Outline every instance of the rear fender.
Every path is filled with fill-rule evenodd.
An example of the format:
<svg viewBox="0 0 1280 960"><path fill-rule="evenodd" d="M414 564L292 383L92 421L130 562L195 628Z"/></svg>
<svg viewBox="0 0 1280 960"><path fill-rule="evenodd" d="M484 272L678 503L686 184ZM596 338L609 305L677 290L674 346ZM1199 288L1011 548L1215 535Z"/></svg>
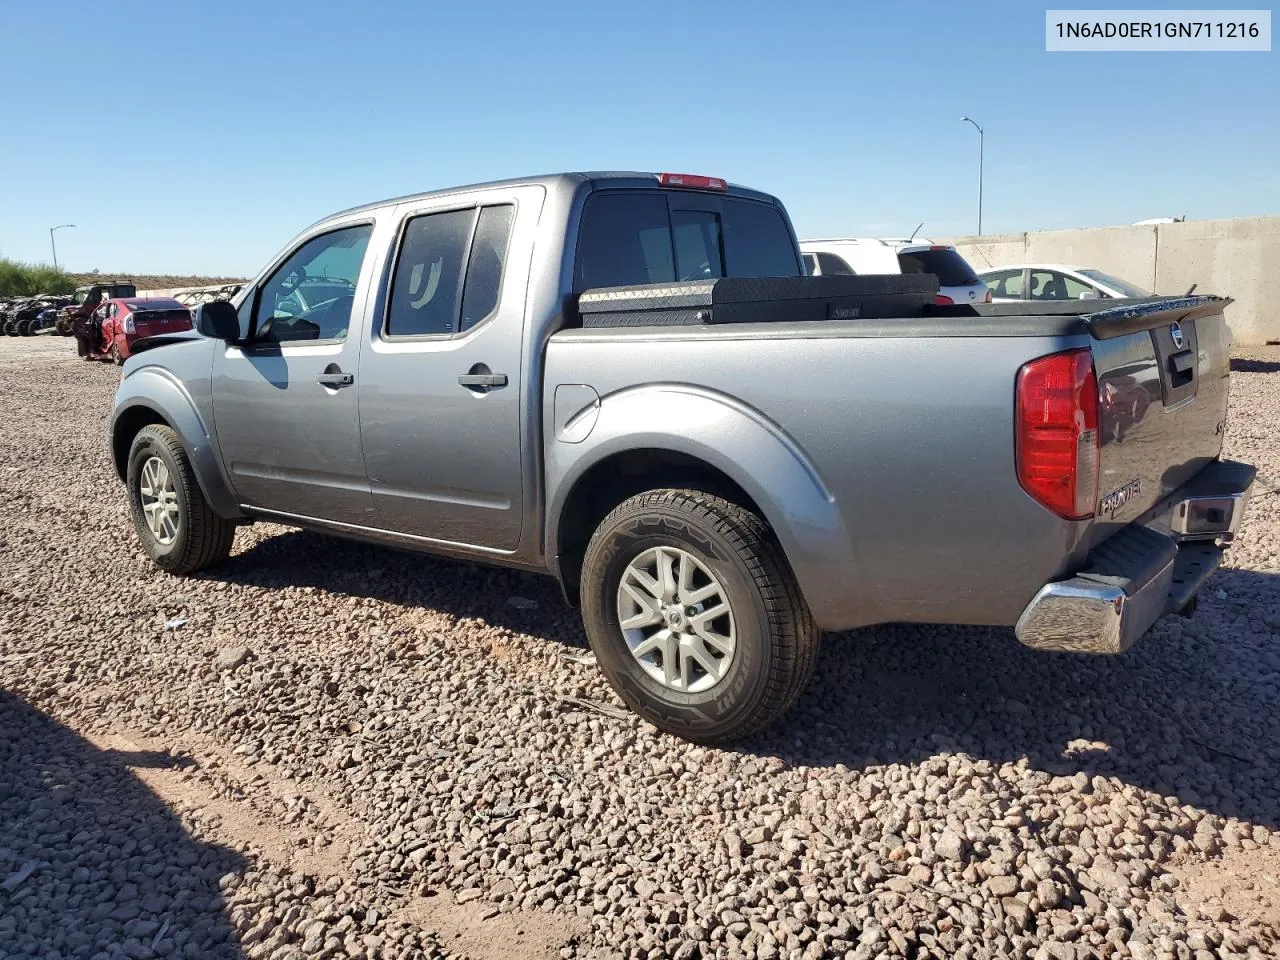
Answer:
<svg viewBox="0 0 1280 960"><path fill-rule="evenodd" d="M205 498L217 514L228 519L238 519L243 516L223 471L211 431L182 382L162 367L148 366L130 373L124 378L117 392L109 427L111 452L117 476L123 481L126 477L129 447L138 430L147 423L161 420L179 435Z"/></svg>
<svg viewBox="0 0 1280 960"><path fill-rule="evenodd" d="M561 518L579 480L596 465L616 454L648 449L670 451L698 459L729 477L751 497L778 538L818 625L837 630L851 625L832 620L833 599L847 611L849 594L864 580L852 574L858 569L853 542L834 499L816 467L789 435L759 412L726 395L682 384L660 384L633 388L604 397L599 404L595 425L584 439L573 444L551 439L547 458L549 494L546 555L555 566L560 551L559 536ZM859 599L870 623L870 597Z"/></svg>

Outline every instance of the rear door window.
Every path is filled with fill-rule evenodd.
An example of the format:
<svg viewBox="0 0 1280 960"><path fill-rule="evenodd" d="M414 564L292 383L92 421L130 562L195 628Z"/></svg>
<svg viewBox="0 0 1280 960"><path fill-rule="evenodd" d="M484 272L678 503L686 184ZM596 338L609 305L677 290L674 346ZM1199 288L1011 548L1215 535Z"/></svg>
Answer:
<svg viewBox="0 0 1280 960"><path fill-rule="evenodd" d="M1079 299L1081 293L1093 291L1093 287L1059 271L1033 271L1030 274L1031 298L1039 300L1058 300Z"/></svg>
<svg viewBox="0 0 1280 960"><path fill-rule="evenodd" d="M987 275L985 281L990 288L994 297L1017 299L1023 297L1023 273L1022 269L1002 271Z"/></svg>
<svg viewBox="0 0 1280 960"><path fill-rule="evenodd" d="M898 259L902 274L920 273L937 275L940 286L965 286L977 284L978 280L975 272L965 259L954 249L945 248L933 250L922 250L899 254Z"/></svg>
<svg viewBox="0 0 1280 960"><path fill-rule="evenodd" d="M511 203L418 215L407 222L393 276L385 326L386 337L449 336L470 330L492 315L498 305L514 211Z"/></svg>
<svg viewBox="0 0 1280 960"><path fill-rule="evenodd" d="M386 326L387 336L394 337L448 335L458 331L459 308L467 250L476 217L476 209L469 208L419 216L410 220L406 227L392 283Z"/></svg>
<svg viewBox="0 0 1280 960"><path fill-rule="evenodd" d="M469 258L463 292L460 330L465 332L489 317L497 308L511 227L514 217L514 206L510 204L483 207L480 212Z"/></svg>

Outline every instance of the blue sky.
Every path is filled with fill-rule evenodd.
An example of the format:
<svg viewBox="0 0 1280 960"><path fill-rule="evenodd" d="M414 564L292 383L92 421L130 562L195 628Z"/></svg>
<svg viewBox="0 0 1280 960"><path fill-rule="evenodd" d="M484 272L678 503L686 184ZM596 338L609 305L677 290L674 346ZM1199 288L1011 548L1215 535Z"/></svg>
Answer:
<svg viewBox="0 0 1280 960"><path fill-rule="evenodd" d="M669 170L716 175L775 193L785 201L801 236L900 234L925 220L925 235L971 233L976 221L977 132L958 118L969 113L987 128L984 232L1128 223L1146 217L1184 214L1193 219L1280 213L1280 53L1049 54L1044 51L1044 4L1008 3L708 2L407 2L101 2L0 2L5 108L0 113L0 256L47 261L50 224L76 223L58 234L60 262L73 270L251 274L299 229L330 212L360 202L482 180L572 169Z"/></svg>

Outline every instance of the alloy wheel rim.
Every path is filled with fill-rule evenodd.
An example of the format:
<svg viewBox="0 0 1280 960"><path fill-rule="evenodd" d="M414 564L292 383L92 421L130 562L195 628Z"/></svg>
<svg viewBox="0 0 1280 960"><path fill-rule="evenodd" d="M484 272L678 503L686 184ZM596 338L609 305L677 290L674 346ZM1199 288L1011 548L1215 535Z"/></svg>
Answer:
<svg viewBox="0 0 1280 960"><path fill-rule="evenodd" d="M169 545L176 539L180 518L180 512L172 475L166 463L159 456L152 456L144 462L139 479L139 489L141 508L151 534L161 545Z"/></svg>
<svg viewBox="0 0 1280 960"><path fill-rule="evenodd" d="M707 567L690 552L674 547L661 546L648 549L637 556L625 567L617 592L617 619L630 653L647 675L667 689L682 693L700 693L713 687L725 678L732 664L736 648L735 620L725 589Z"/></svg>

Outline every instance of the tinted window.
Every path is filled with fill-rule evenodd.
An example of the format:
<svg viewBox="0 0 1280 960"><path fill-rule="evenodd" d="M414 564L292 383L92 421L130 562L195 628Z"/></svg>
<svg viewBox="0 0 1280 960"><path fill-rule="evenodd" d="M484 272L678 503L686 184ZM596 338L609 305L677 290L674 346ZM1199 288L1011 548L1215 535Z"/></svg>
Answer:
<svg viewBox="0 0 1280 960"><path fill-rule="evenodd" d="M723 202L724 216L723 228L726 265L725 275L737 277L793 277L803 274L791 233L781 212L777 207L766 203L737 199L725 198Z"/></svg>
<svg viewBox="0 0 1280 960"><path fill-rule="evenodd" d="M803 254L802 257L806 274L812 276L817 274L817 262L814 254Z"/></svg>
<svg viewBox="0 0 1280 960"><path fill-rule="evenodd" d="M585 206L576 255L576 289L672 282L675 278L670 222L665 197L657 193L603 193L591 196Z"/></svg>
<svg viewBox="0 0 1280 960"><path fill-rule="evenodd" d="M189 321L191 317L190 312L184 308L178 309L160 309L135 311L134 316L137 323L160 323Z"/></svg>
<svg viewBox="0 0 1280 960"><path fill-rule="evenodd" d="M855 275L855 271L841 258L831 253L817 253L817 259L821 269L821 275L828 276Z"/></svg>
<svg viewBox="0 0 1280 960"><path fill-rule="evenodd" d="M354 304L354 288L359 275L373 226L366 224L339 230L312 238L295 251L265 282L258 297L256 313L256 341L271 342L345 338Z"/></svg>
<svg viewBox="0 0 1280 960"><path fill-rule="evenodd" d="M482 208L480 213L468 263L463 295L461 329L465 332L489 316L497 308L514 209L510 204Z"/></svg>
<svg viewBox="0 0 1280 960"><path fill-rule="evenodd" d="M933 274L937 276L941 286L962 286L975 284L978 282L975 272L965 259L955 250L947 248L940 250L924 250L907 253L899 253L898 258L902 274L918 273Z"/></svg>
<svg viewBox="0 0 1280 960"><path fill-rule="evenodd" d="M676 210L671 212L672 233L674 241L677 280L699 280L724 276L721 250L721 238L720 219L713 211Z"/></svg>
<svg viewBox="0 0 1280 960"><path fill-rule="evenodd" d="M675 209L669 215L666 195L660 192L596 193L586 202L577 250L575 289L654 283L668 283L678 279L701 279L720 276L744 277L797 276L805 274L784 217L774 205L732 198L707 198L706 206L719 206L722 212Z"/></svg>
<svg viewBox="0 0 1280 960"><path fill-rule="evenodd" d="M459 304L467 249L476 215L474 208L415 217L407 225L392 283L386 329L389 336L447 335L457 332L459 323Z"/></svg>

